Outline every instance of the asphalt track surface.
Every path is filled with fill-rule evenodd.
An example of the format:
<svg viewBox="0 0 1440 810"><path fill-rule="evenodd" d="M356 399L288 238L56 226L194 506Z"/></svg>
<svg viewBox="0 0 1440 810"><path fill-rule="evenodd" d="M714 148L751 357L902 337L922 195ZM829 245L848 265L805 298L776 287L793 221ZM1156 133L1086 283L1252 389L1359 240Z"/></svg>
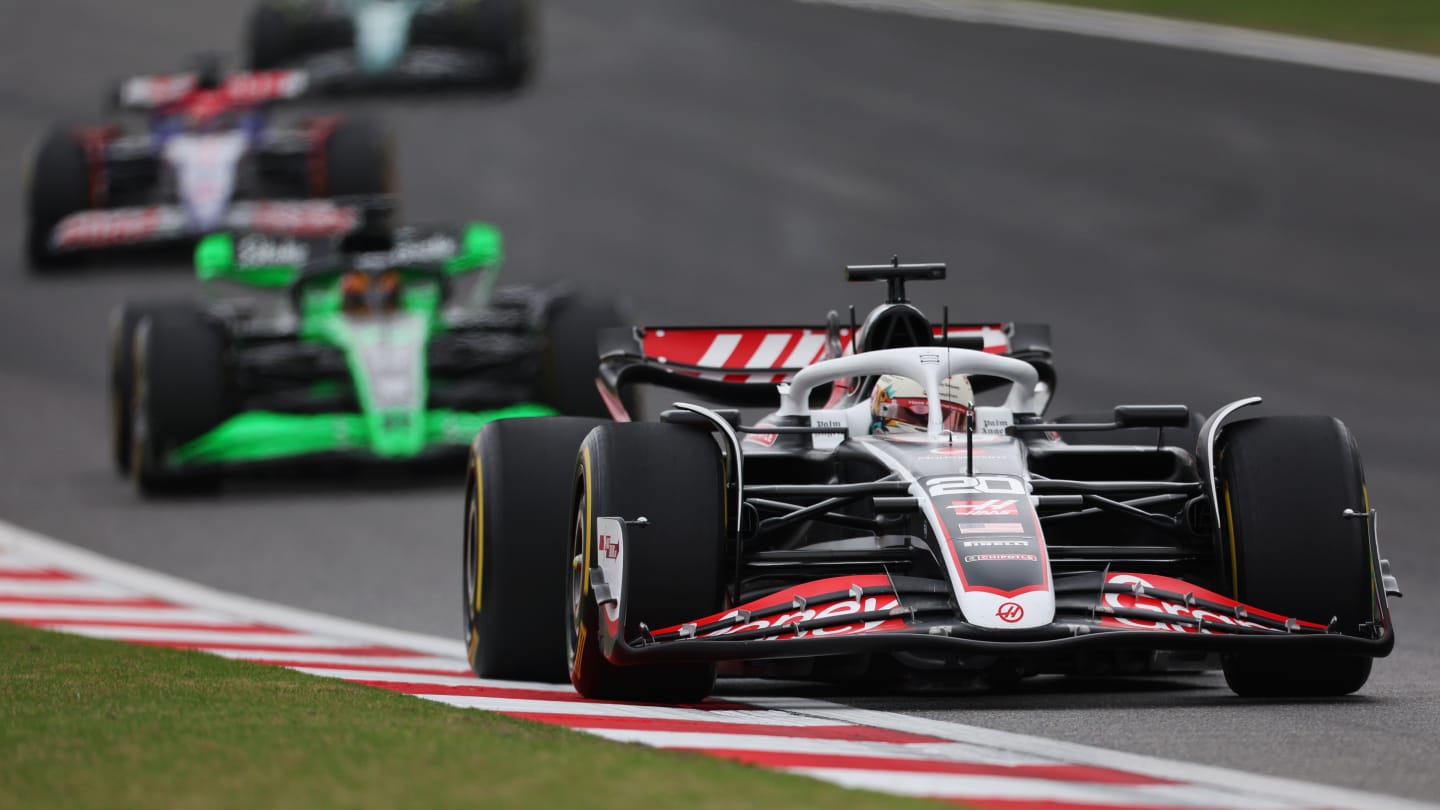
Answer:
<svg viewBox="0 0 1440 810"><path fill-rule="evenodd" d="M1040 682L1006 694L842 695L800 686L787 689L879 708L1332 784L1440 801L1440 597L1440 561L1429 535L1440 458L1436 238L1440 198L1440 87L1084 38L758 0L549 0L545 75L531 94L511 99L442 96L354 103L384 118L396 131L406 212L416 221L486 217L507 229L512 281L567 281L617 297L648 322L819 323L827 309L877 301L880 288L843 285L842 263L902 258L949 261L952 278L917 295L934 309L948 301L953 318L1043 320L1054 325L1062 377L1056 412L1128 402L1182 401L1207 411L1242 395L1263 394L1274 412L1331 412L1359 435L1384 543L1408 596L1395 604L1400 645L1358 697L1333 701L1267 702L1234 699L1217 675L1175 680ZM404 629L458 635L460 483L454 478L363 474L328 483L245 481L213 499L142 503L109 469L103 393L107 312L120 300L191 291L183 266L100 267L43 279L26 273L19 255L24 154L47 123L93 118L107 83L129 73L173 69L188 52L233 49L246 4L176 0L50 0L14 9L0 36L0 223L0 423L0 517L116 557L240 593Z"/></svg>

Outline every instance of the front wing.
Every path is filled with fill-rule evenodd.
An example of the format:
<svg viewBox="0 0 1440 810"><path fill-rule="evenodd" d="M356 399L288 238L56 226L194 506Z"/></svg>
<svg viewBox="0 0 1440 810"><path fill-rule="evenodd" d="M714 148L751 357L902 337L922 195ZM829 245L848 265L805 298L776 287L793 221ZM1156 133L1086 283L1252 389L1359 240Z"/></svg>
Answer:
<svg viewBox="0 0 1440 810"><path fill-rule="evenodd" d="M780 659L869 652L919 652L1011 656L1122 649L1223 652L1271 647L1294 651L1315 650L1381 657L1392 650L1394 639L1384 601L1368 636L1345 635L1326 625L1270 612L1166 576L1105 571L1056 577L1056 619L1050 625L1022 630L990 629L968 623L957 613L946 582L876 574L816 580L692 622L643 632L638 637L626 638L623 599L607 583L624 577L613 565L608 573L602 566L590 570L601 620L602 649L610 662L622 665L688 661Z"/></svg>
<svg viewBox="0 0 1440 810"><path fill-rule="evenodd" d="M83 252L134 246L161 245L195 239L216 230L246 231L301 237L341 236L354 230L362 223L359 207L322 199L308 200L237 201L228 210L223 222L212 228L203 228L194 223L180 206L162 205L80 211L67 216L56 225L49 237L50 248L57 253Z"/></svg>

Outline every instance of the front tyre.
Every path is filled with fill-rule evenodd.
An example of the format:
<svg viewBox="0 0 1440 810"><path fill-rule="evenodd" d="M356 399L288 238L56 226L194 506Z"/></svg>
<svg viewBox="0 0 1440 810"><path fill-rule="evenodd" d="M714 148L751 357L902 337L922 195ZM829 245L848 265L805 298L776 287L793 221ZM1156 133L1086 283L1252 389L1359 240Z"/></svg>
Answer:
<svg viewBox="0 0 1440 810"><path fill-rule="evenodd" d="M89 163L83 147L72 133L62 128L55 128L47 133L35 153L34 164L30 167L27 200L26 254L31 267L42 270L76 263L75 255L55 254L50 245L50 240L57 225L69 215L86 210L90 205L90 176Z"/></svg>
<svg viewBox="0 0 1440 810"><path fill-rule="evenodd" d="M162 310L182 309L188 306L183 302L151 302L136 304L125 303L112 312L109 327L109 382L108 386L109 404L111 457L118 473L128 475L131 469L134 386L135 372L134 349L136 327L147 317Z"/></svg>
<svg viewBox="0 0 1440 810"><path fill-rule="evenodd" d="M227 339L222 326L194 307L174 307L153 312L141 319L135 329L132 353L133 372L131 418L131 474L141 494L151 496L212 491L221 483L215 470L177 469L171 462L172 453L222 424L234 411L226 362Z"/></svg>
<svg viewBox="0 0 1440 810"><path fill-rule="evenodd" d="M1343 518L1343 510L1366 511L1368 507L1362 464L1353 438L1344 424L1331 417L1288 417L1255 418L1226 428L1220 442L1218 471L1222 526L1222 556L1233 561L1227 573L1237 601L1293 618L1325 625L1334 619L1338 630L1348 635L1362 635L1362 624L1375 621L1377 612L1371 568L1371 551L1364 520ZM1373 658L1353 655L1239 652L1225 656L1223 667L1228 686L1241 696L1340 696L1358 691L1368 679Z"/></svg>
<svg viewBox="0 0 1440 810"><path fill-rule="evenodd" d="M585 698L686 704L704 699L713 689L716 670L714 663L695 663L617 666L605 658L599 627L601 609L590 584L592 566L598 565L597 517L646 518L647 525L627 525L624 536L624 577L621 598L626 624L620 631L629 642L639 637L641 622L654 630L700 618L720 610L723 600L724 482L720 449L710 434L674 424L624 423L599 427L586 438L576 465L569 576L568 649L572 684Z"/></svg>
<svg viewBox="0 0 1440 810"><path fill-rule="evenodd" d="M563 567L567 556L572 473L577 451L586 435L602 422L591 419L552 417L501 420L485 425L472 449L467 488L463 554L466 645L471 666L477 677L558 682L566 681Z"/></svg>
<svg viewBox="0 0 1440 810"><path fill-rule="evenodd" d="M317 196L336 197L386 195L393 191L393 152L390 139L381 126L372 119L358 117L343 119L327 139L324 150L326 160L325 181L317 191Z"/></svg>

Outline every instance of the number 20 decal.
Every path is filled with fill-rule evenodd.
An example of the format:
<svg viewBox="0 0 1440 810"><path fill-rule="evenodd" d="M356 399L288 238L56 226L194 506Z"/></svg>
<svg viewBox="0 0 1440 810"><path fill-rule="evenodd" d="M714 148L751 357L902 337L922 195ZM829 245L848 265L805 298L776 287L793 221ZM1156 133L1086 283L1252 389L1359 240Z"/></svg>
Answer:
<svg viewBox="0 0 1440 810"><path fill-rule="evenodd" d="M1021 479L1003 476L983 476L948 476L929 479L926 484L929 495L933 497L970 493L1021 495L1027 494Z"/></svg>

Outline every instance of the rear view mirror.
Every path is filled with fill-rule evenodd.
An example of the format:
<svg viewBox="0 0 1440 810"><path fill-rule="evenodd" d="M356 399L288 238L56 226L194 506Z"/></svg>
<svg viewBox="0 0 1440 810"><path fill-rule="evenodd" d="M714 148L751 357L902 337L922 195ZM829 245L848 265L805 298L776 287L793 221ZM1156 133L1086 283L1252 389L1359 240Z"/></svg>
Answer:
<svg viewBox="0 0 1440 810"><path fill-rule="evenodd" d="M495 266L501 263L504 257L502 232L494 226L486 223L471 222L463 228L459 253L444 262L446 272L452 274L462 273L479 268Z"/></svg>
<svg viewBox="0 0 1440 810"><path fill-rule="evenodd" d="M1117 427L1122 428L1142 427L1146 428L1185 427L1190 424L1190 412L1186 405L1122 405L1115 408L1115 422Z"/></svg>

